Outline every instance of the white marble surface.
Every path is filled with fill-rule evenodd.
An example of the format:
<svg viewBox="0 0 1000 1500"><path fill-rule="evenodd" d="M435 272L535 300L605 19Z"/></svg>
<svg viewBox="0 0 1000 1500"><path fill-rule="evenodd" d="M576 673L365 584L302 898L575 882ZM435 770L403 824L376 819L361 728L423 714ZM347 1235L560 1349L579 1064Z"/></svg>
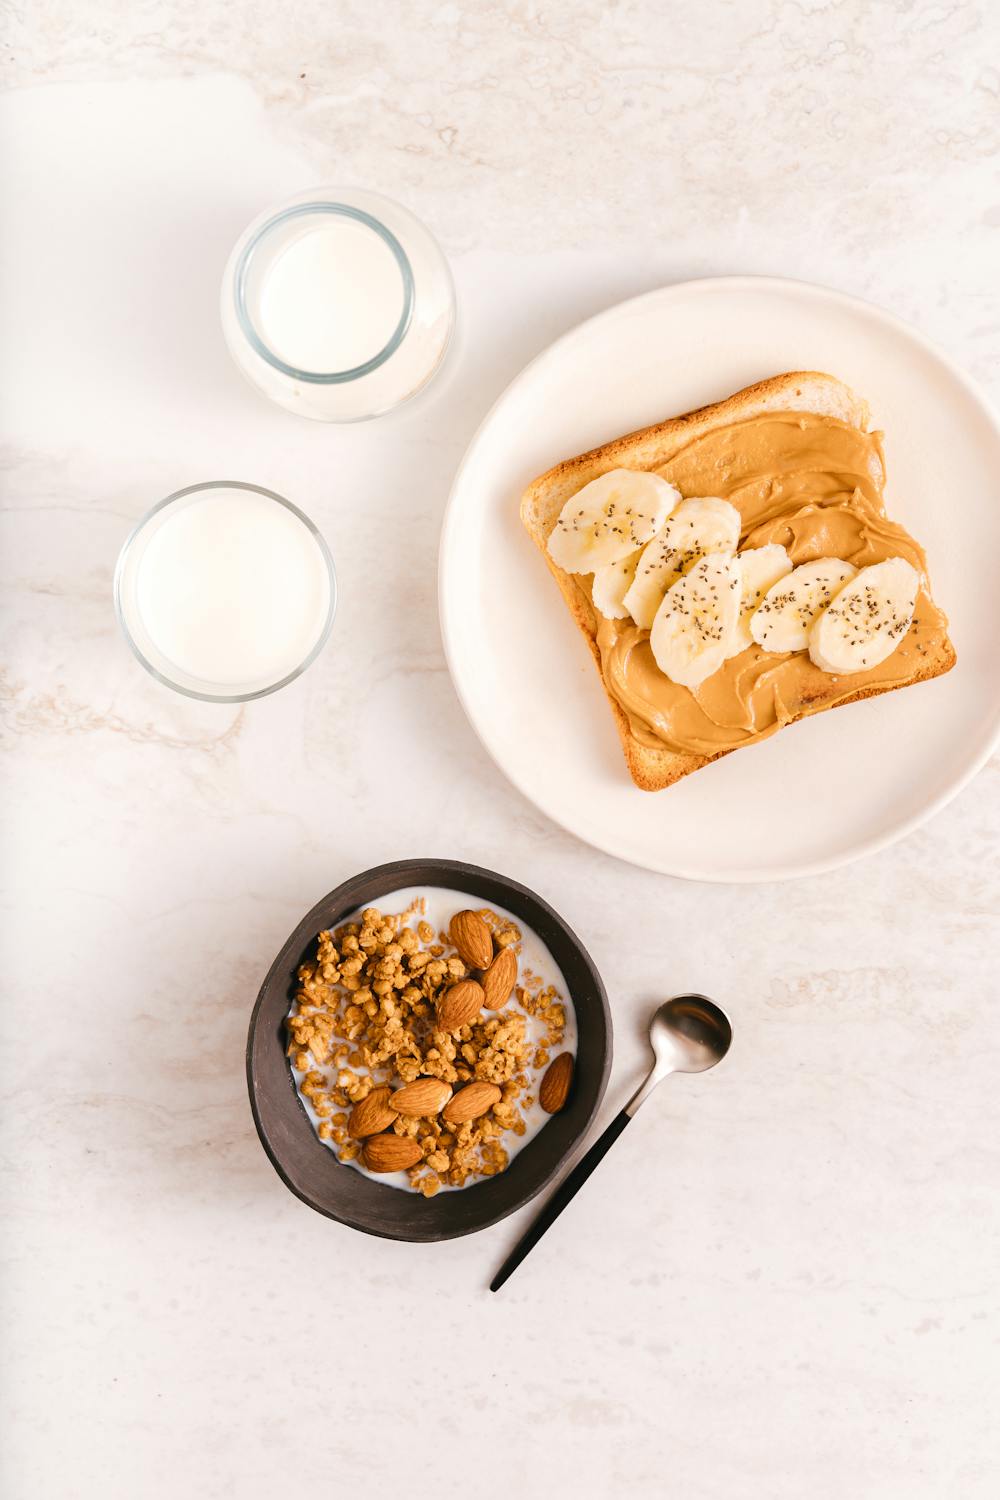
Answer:
<svg viewBox="0 0 1000 1500"><path fill-rule="evenodd" d="M272 1497L293 1483L315 1494L665 1496L766 1500L985 1500L996 1493L998 1340L998 762L908 842L835 875L769 889L692 886L657 878L588 851L547 823L499 778L465 722L444 668L435 612L436 532L452 474L475 425L511 375L557 333L624 295L694 274L750 270L804 276L867 296L914 320L998 394L998 24L986 5L937 3L460 4L48 2L8 16L0 117L7 176L2 252L6 764L4 953L5 1497ZM728 1003L738 1039L724 1070L663 1088L592 1185L498 1299L484 1285L529 1215L452 1245L417 1247L372 1241L321 1219L288 1195L259 1149L246 1104L242 1055L248 1011L267 963L304 908L349 873L384 859L433 851L499 866L549 896L589 942L613 995L618 1053L602 1119L618 1109L643 1067L641 1024L654 997L693 985ZM455 266L464 320L456 355L429 394L388 420L348 430L302 424L259 400L229 366L216 321L217 282L228 246L258 208L314 182L341 178L398 195L436 228ZM187 703L143 676L116 634L109 599L114 556L133 519L172 488L222 474L275 487L312 513L336 551L344 593L332 646L299 684L244 710Z"/></svg>

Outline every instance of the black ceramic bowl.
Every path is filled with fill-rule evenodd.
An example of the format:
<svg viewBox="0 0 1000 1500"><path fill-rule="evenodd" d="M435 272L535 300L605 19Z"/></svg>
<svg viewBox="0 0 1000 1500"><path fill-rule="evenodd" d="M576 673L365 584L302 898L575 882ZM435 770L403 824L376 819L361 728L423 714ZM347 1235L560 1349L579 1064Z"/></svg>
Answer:
<svg viewBox="0 0 1000 1500"><path fill-rule="evenodd" d="M247 1074L252 1113L263 1147L280 1177L295 1194L320 1213L370 1234L409 1241L436 1241L484 1229L521 1207L550 1182L593 1120L606 1086L611 1060L611 1021L604 987L591 958L575 934L548 904L515 881L476 866L445 860L411 860L382 865L345 882L316 905L297 926L280 951L263 984L251 1017L247 1050ZM380 1182L338 1161L334 1151L319 1141L299 1099L286 1054L284 1025L300 964L313 953L317 933L336 926L355 908L376 904L396 890L411 886L444 887L506 908L544 940L565 977L578 1022L577 1060L572 1098L513 1159L506 1172L430 1199Z"/></svg>

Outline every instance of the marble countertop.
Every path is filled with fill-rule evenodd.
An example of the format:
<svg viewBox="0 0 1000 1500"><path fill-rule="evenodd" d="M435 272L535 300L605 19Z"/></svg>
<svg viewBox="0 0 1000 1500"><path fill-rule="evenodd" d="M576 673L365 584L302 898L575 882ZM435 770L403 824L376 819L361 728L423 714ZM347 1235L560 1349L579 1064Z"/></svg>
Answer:
<svg viewBox="0 0 1000 1500"><path fill-rule="evenodd" d="M690 885L648 874L586 849L539 816L497 773L465 721L445 670L434 602L437 529L455 466L483 414L512 375L555 335L624 296L692 275L746 271L806 277L873 299L917 323L998 396L998 22L983 5L946 3L495 4L341 0L296 5L53 1L9 17L0 118L8 187L0 250L3 363L7 901L4 908L5 1495L11 1500L273 1496L290 1484L316 1494L558 1496L781 1500L984 1500L995 1493L1000 1139L997 1000L1000 800L996 760L941 814L902 844L835 874L770 888ZM285 1191L257 1143L247 1105L242 1058L249 1008L268 963L305 908L349 874L385 859L433 853L498 866L550 898L586 940L608 982L616 1023L616 1061L601 1120L618 1110L644 1068L643 1022L654 998L692 986L719 997L735 1019L735 1051L719 1072L664 1087L500 1298L485 1286L532 1210L468 1240L421 1247L370 1240L318 1217ZM348 430L303 423L260 400L231 367L218 330L217 283L229 246L257 210L313 182L367 183L408 203L438 232L455 269L462 316L457 350L431 390L390 418ZM247 707L213 707L176 698L140 671L117 634L109 595L114 556L135 518L166 492L214 476L244 478L289 495L321 525L337 557L343 597L331 646L292 688Z"/></svg>

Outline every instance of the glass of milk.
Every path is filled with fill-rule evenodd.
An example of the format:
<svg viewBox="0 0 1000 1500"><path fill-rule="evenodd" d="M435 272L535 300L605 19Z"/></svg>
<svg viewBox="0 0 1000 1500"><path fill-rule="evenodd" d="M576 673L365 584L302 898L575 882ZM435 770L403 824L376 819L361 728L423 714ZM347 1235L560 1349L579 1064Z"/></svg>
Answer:
<svg viewBox="0 0 1000 1500"><path fill-rule="evenodd" d="M336 579L332 557L320 533L306 515L279 495L254 485L221 481L190 486L164 499L137 524L121 550L114 576L114 605L128 644L140 662L155 678L187 696L218 702L240 702L270 694L296 678L314 661L329 636L336 607Z"/></svg>
<svg viewBox="0 0 1000 1500"><path fill-rule="evenodd" d="M420 391L442 364L455 323L455 297L449 266L429 230L402 206L371 191L321 187L260 215L246 230L232 251L223 279L220 307L224 337L236 364L258 390L287 409L318 420L353 422L386 412Z"/></svg>

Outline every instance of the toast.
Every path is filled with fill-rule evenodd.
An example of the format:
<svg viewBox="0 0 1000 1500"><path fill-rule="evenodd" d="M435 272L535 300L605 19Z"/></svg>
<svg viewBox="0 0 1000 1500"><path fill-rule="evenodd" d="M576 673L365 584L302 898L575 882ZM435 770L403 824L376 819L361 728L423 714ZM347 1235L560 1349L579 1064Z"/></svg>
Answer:
<svg viewBox="0 0 1000 1500"><path fill-rule="evenodd" d="M724 400L618 438L557 465L528 485L520 504L521 521L541 553L590 649L607 694L631 777L639 789L658 791L743 746L739 743L705 753L656 741L655 735L637 733L632 721L609 687L598 642L600 618L578 576L563 571L550 557L546 545L566 501L586 484L613 468L660 470L671 480L670 461L718 430L773 414L812 415L869 434L867 404L838 379L820 372L791 372L767 379L742 390ZM905 677L895 681L861 682L855 691L844 691L845 681L816 672L802 703L773 729L827 709L842 706L941 675L953 666L956 659L943 616L937 613L943 627L909 655ZM882 495L885 477L880 445L875 434L866 458L870 483L883 518ZM745 740L756 744L772 727Z"/></svg>

